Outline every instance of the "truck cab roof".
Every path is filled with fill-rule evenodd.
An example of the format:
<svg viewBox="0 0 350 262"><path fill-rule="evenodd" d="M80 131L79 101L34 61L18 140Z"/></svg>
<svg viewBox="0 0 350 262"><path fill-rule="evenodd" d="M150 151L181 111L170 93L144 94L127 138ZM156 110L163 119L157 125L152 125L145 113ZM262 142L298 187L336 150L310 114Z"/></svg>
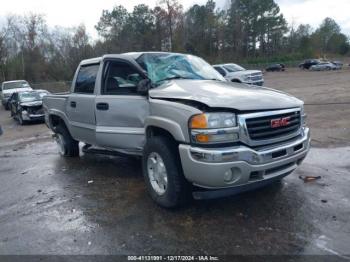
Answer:
<svg viewBox="0 0 350 262"><path fill-rule="evenodd" d="M118 54L106 54L100 57L93 58L84 60L79 64L83 65L87 64L100 63L101 61L102 60L108 58L112 59L114 58L118 58L122 57L127 60L135 60L137 59L144 54L179 54L180 56L180 53L167 52L155 51L148 51L146 52L130 52Z"/></svg>

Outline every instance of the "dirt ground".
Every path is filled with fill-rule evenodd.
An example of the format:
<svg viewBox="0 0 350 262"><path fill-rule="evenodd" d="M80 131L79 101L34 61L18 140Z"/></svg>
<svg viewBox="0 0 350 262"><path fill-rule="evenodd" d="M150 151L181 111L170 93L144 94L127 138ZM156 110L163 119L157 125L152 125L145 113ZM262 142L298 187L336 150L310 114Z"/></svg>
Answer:
<svg viewBox="0 0 350 262"><path fill-rule="evenodd" d="M265 73L266 85L294 95L305 101L308 120L312 133L312 148L302 166L280 183L259 190L228 198L208 201L194 201L184 208L172 211L160 208L151 201L146 192L138 160L119 157L83 154L77 159L66 159L59 156L49 131L44 124L32 124L20 126L9 117L9 113L0 108L0 123L5 133L0 138L0 255L23 254L130 254L204 254L227 255L231 254L330 255L339 259L349 259L350 227L350 193L349 189L350 177L350 70L331 72L308 72L291 69L284 73ZM299 179L300 175L320 175L321 179L307 184Z"/></svg>
<svg viewBox="0 0 350 262"><path fill-rule="evenodd" d="M265 73L265 85L291 94L299 98L305 102L305 109L308 116L308 124L312 130L312 136L313 146L326 147L350 145L350 68L345 69L340 71L313 72L307 71L302 71L298 69L290 69L286 72Z"/></svg>

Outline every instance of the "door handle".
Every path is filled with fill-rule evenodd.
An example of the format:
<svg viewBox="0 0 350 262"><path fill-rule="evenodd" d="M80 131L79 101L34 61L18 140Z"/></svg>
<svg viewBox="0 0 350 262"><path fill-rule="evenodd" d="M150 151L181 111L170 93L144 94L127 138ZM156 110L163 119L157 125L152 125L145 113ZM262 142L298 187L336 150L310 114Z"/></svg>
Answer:
<svg viewBox="0 0 350 262"><path fill-rule="evenodd" d="M71 101L70 104L70 105L72 108L76 108L76 104L77 105L75 101Z"/></svg>
<svg viewBox="0 0 350 262"><path fill-rule="evenodd" d="M97 103L96 105L96 109L99 110L104 110L105 111L109 109L109 104L107 103Z"/></svg>

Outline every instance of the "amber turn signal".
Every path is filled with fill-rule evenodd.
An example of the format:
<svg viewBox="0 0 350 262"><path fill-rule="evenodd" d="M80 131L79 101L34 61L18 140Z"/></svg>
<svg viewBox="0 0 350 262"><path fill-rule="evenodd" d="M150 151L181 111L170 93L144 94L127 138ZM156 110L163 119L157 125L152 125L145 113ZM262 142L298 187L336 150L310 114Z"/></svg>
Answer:
<svg viewBox="0 0 350 262"><path fill-rule="evenodd" d="M205 114L200 114L192 117L191 120L190 127L193 129L200 129L207 128L207 118Z"/></svg>
<svg viewBox="0 0 350 262"><path fill-rule="evenodd" d="M205 134L198 134L194 137L196 137L196 141L201 143L205 143L209 142L209 135Z"/></svg>

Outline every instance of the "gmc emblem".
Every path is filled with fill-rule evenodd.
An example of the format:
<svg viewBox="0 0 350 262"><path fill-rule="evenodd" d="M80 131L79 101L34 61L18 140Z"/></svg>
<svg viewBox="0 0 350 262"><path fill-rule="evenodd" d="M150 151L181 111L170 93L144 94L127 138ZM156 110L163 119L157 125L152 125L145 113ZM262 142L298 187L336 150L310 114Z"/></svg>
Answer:
<svg viewBox="0 0 350 262"><path fill-rule="evenodd" d="M289 119L290 121L290 117L283 117L285 118L272 119L270 125L271 123L271 128L276 128L280 127L287 126L290 124Z"/></svg>

